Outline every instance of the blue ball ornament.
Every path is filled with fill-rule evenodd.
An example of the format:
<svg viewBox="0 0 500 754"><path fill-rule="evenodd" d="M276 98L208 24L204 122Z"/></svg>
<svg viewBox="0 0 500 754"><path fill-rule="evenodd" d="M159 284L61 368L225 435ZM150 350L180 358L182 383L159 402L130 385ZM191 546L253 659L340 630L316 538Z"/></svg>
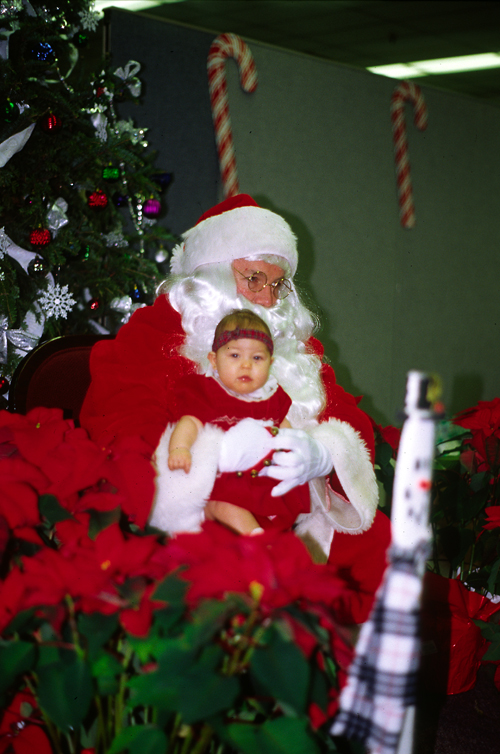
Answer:
<svg viewBox="0 0 500 754"><path fill-rule="evenodd" d="M55 53L53 47L49 43L45 42L40 42L31 48L30 54L33 60L37 60L41 62L52 62L55 58Z"/></svg>

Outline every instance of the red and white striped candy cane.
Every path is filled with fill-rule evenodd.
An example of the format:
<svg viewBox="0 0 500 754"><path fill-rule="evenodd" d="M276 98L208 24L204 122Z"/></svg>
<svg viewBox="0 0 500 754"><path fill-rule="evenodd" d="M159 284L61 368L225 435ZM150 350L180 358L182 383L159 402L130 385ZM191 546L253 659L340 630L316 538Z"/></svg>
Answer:
<svg viewBox="0 0 500 754"><path fill-rule="evenodd" d="M420 88L410 81L403 81L394 90L391 100L391 118L395 153L396 175L400 209L400 220L402 227L411 228L415 226L415 210L413 201L408 152L408 146L404 113L405 101L412 101L414 109L414 123L419 130L424 130L427 126L427 107Z"/></svg>
<svg viewBox="0 0 500 754"><path fill-rule="evenodd" d="M246 43L233 33L219 35L213 42L210 48L207 65L212 113L221 174L223 182L225 198L239 194L239 188L228 103L225 67L225 59L231 57L237 61L242 89L250 93L257 88L257 74L254 59Z"/></svg>

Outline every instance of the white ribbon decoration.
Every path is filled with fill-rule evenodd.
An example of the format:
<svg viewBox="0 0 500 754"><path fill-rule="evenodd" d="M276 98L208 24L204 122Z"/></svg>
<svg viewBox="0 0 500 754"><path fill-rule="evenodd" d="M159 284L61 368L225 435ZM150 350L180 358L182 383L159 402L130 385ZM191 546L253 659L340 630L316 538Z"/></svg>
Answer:
<svg viewBox="0 0 500 754"><path fill-rule="evenodd" d="M28 273L28 265L35 257L39 256L35 252L31 252L20 247L13 243L11 239L5 233L3 227L0 230L0 250L7 254L18 262L24 270Z"/></svg>
<svg viewBox="0 0 500 754"><path fill-rule="evenodd" d="M0 168L5 166L5 165L15 153L21 151L30 137L32 132L35 127L34 123L22 131L12 136L0 144Z"/></svg>
<svg viewBox="0 0 500 754"><path fill-rule="evenodd" d="M60 196L54 203L47 213L47 223L53 238L55 238L59 230L69 223L68 219L66 215L68 208L68 203Z"/></svg>
<svg viewBox="0 0 500 754"><path fill-rule="evenodd" d="M131 60L126 64L124 68L119 67L114 73L114 75L121 79L125 84L131 93L133 97L139 97L141 92L141 81L136 76L141 67L138 62Z"/></svg>

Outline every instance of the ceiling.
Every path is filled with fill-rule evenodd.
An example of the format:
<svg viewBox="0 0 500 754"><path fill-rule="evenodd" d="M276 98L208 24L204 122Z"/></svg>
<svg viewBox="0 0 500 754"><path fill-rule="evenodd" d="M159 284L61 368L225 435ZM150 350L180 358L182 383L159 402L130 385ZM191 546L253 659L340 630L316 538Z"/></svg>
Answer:
<svg viewBox="0 0 500 754"><path fill-rule="evenodd" d="M500 2L455 2L451 0L395 0L391 1L363 0L176 0L166 0L163 4L140 12L148 16L189 25L215 33L233 32L244 38L362 68L386 64L500 51ZM458 92L500 105L500 69L430 76L418 80L420 84Z"/></svg>

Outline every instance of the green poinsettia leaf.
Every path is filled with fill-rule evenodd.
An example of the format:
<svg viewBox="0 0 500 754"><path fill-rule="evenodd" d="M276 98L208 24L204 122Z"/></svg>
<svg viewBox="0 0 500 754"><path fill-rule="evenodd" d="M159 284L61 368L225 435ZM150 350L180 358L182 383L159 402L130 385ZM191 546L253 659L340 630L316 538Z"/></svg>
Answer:
<svg viewBox="0 0 500 754"><path fill-rule="evenodd" d="M500 558L491 566L491 572L487 584L487 588L490 594L496 594L497 590L496 586L499 573L500 569Z"/></svg>
<svg viewBox="0 0 500 754"><path fill-rule="evenodd" d="M392 447L387 443L381 443L376 445L375 458L375 463L382 467L382 468L390 465L393 453Z"/></svg>
<svg viewBox="0 0 500 754"><path fill-rule="evenodd" d="M470 479L470 487L475 493L483 489L488 486L489 472L478 472L480 473L473 474Z"/></svg>
<svg viewBox="0 0 500 754"><path fill-rule="evenodd" d="M98 612L88 614L80 614L78 618L78 627L80 634L86 638L88 652L90 657L96 655L99 651L109 640L119 625L117 615L105 615Z"/></svg>
<svg viewBox="0 0 500 754"><path fill-rule="evenodd" d="M482 637L491 643L482 658L483 661L487 661L496 662L500 661L500 625L490 622L491 621L474 620L475 625L480 627Z"/></svg>
<svg viewBox="0 0 500 754"><path fill-rule="evenodd" d="M177 575L173 574L168 576L159 583L156 587L153 594L153 599L163 601L172 606L181 605L185 605L184 601L185 595L189 586L188 582L183 580Z"/></svg>
<svg viewBox="0 0 500 754"><path fill-rule="evenodd" d="M123 667L116 657L105 651L101 650L97 656L95 656L91 663L91 672L97 683L99 694L103 696L113 695L118 692L119 686L119 677L123 670Z"/></svg>
<svg viewBox="0 0 500 754"><path fill-rule="evenodd" d="M230 710L239 692L239 681L234 677L223 676L217 671L223 660L223 652L220 647L207 646L198 660L182 678L178 686L178 708L185 723L192 724L209 718L221 712Z"/></svg>
<svg viewBox="0 0 500 754"><path fill-rule="evenodd" d="M155 726L142 725L125 728L113 741L111 747L107 750L107 754L118 754L126 750L131 754L156 754L167 751L168 743L165 733Z"/></svg>
<svg viewBox="0 0 500 754"><path fill-rule="evenodd" d="M496 662L500 661L500 635L497 640L490 645L485 653L481 659L486 662L492 661L490 662Z"/></svg>
<svg viewBox="0 0 500 754"><path fill-rule="evenodd" d="M294 709L297 714L301 714L305 711L310 672L306 659L294 642L287 639L272 625L266 633L264 640L265 644L255 649L250 664L250 675L264 691L279 701Z"/></svg>
<svg viewBox="0 0 500 754"><path fill-rule="evenodd" d="M69 651L60 651L59 660L48 664L42 663L37 666L38 683L38 696L41 708L57 727L65 733L78 727L86 716L93 693L92 681L89 665L74 653Z"/></svg>
<svg viewBox="0 0 500 754"><path fill-rule="evenodd" d="M153 705L161 709L170 710L175 709L178 697L178 689L183 677L196 662L197 653L187 646L183 637L176 639L168 639L164 641L163 651L159 659L157 669L141 676L131 677L126 684L133 691L128 706L145 705L143 706Z"/></svg>
<svg viewBox="0 0 500 754"><path fill-rule="evenodd" d="M89 527L88 534L91 539L95 539L100 532L109 526L120 521L121 509L119 506L113 509L105 511L101 511L93 510L89 511L90 515Z"/></svg>
<svg viewBox="0 0 500 754"><path fill-rule="evenodd" d="M60 504L57 498L54 495L46 494L40 496L38 504L41 518L46 519L49 524L52 525L65 520L72 519L73 517L71 513Z"/></svg>
<svg viewBox="0 0 500 754"><path fill-rule="evenodd" d="M283 717L266 721L262 726L233 724L228 726L224 732L224 737L238 749L243 754L288 754L320 754L320 749L311 733L308 720L304 718L294 718Z"/></svg>
<svg viewBox="0 0 500 754"><path fill-rule="evenodd" d="M3 642L0 646L0 694L9 689L20 676L31 669L35 660L35 649L32 643L21 641L13 641L11 642Z"/></svg>

